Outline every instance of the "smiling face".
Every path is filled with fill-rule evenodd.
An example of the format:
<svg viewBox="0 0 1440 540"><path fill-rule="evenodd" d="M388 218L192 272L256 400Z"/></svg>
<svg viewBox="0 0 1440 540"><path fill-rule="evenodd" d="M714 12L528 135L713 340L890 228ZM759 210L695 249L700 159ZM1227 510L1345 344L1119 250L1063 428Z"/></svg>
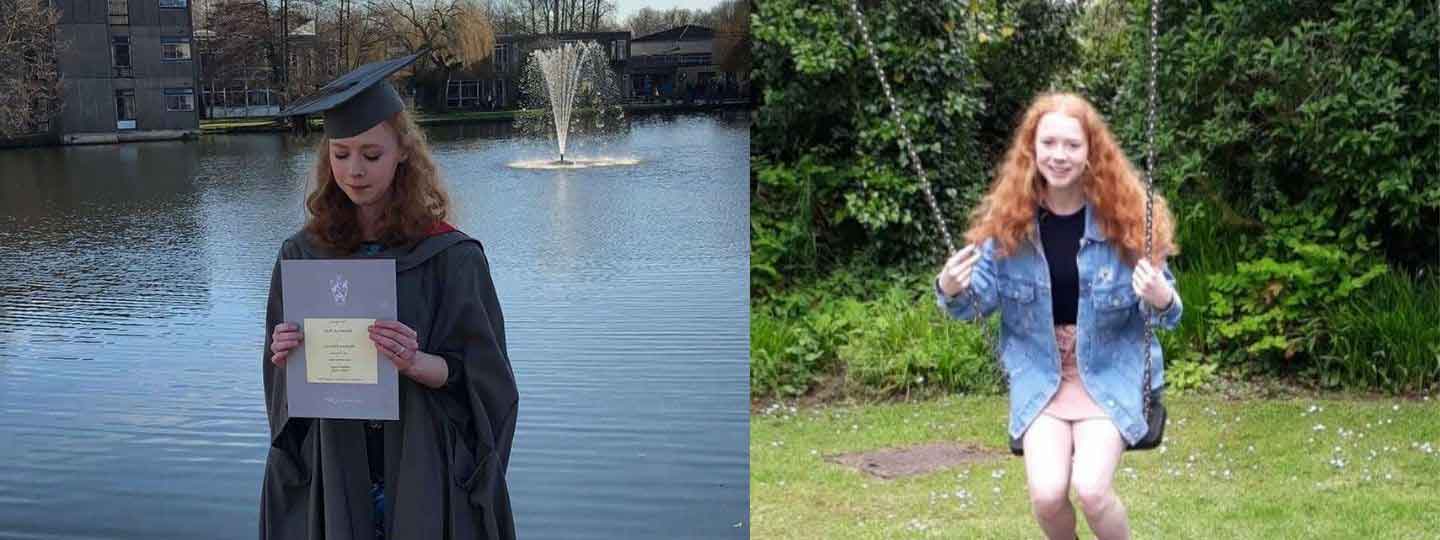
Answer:
<svg viewBox="0 0 1440 540"><path fill-rule="evenodd" d="M1067 188L1072 186L1084 171L1088 155L1088 143L1080 120L1062 112L1049 112L1040 119L1035 132L1035 150L1036 166L1051 188Z"/></svg>
<svg viewBox="0 0 1440 540"><path fill-rule="evenodd" d="M386 201L395 176L397 165L407 159L400 146L398 135L388 122L381 122L367 131L348 138L330 140L328 157L335 182L356 206L370 207Z"/></svg>

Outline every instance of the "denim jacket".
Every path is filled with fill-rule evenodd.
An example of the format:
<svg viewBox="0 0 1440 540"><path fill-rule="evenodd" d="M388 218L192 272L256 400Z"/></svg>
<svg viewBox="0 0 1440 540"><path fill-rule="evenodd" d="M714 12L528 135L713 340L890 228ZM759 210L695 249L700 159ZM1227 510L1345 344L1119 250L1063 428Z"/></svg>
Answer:
<svg viewBox="0 0 1440 540"><path fill-rule="evenodd" d="M1142 409L1141 381L1144 371L1143 316L1149 316L1155 328L1175 329L1183 311L1178 289L1169 308L1158 312L1140 299L1131 286L1132 269L1122 261L1118 247L1108 242L1086 201L1086 223L1077 259L1080 284L1077 314L1077 366L1084 388L1114 423L1128 444L1143 438L1148 428ZM985 317L999 309L1002 319L998 352L1010 381L1009 435L1018 439L1059 389L1060 361L1054 331L1049 270L1038 237L1032 233L1011 257L1000 258L994 238L981 244L981 257L973 269L970 287L953 298L945 295L936 284L937 303L954 318L974 321L976 305ZM1152 337L1152 390L1163 387L1163 360L1158 337ZM1167 265L1161 265L1162 274L1173 289L1176 282ZM1034 231L1040 230L1037 216Z"/></svg>

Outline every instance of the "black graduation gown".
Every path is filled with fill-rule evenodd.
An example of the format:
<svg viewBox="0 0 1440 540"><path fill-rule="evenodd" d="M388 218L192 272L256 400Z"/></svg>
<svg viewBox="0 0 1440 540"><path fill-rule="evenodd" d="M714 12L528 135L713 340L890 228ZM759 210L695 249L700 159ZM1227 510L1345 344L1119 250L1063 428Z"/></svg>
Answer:
<svg viewBox="0 0 1440 540"><path fill-rule="evenodd" d="M399 379L399 421L384 422L385 533L391 539L514 539L515 532L505 476L516 425L518 395L506 349L502 314L481 243L452 229L404 246L393 247L371 257L396 259L397 319L417 332L421 350L462 364L461 388L430 389L402 375ZM288 418L284 370L269 362L272 331L283 315L279 260L271 276L262 367L271 440L262 488L260 516L260 539L371 540L373 536L371 485L363 421ZM278 259L333 258L314 246L302 231L283 242Z"/></svg>

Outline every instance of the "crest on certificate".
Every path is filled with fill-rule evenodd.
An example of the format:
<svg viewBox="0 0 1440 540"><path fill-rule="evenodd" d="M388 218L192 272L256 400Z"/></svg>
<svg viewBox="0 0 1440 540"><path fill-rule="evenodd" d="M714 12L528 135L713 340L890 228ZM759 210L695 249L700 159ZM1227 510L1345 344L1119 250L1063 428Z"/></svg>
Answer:
<svg viewBox="0 0 1440 540"><path fill-rule="evenodd" d="M345 305L348 296L349 282L344 276L338 274L330 280L330 290L333 298L336 305Z"/></svg>

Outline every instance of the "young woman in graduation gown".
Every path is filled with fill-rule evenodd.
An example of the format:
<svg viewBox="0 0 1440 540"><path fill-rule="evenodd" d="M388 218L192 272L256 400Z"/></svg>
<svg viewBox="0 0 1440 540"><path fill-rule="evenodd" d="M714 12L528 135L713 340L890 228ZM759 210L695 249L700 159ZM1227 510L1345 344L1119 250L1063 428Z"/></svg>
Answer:
<svg viewBox="0 0 1440 540"><path fill-rule="evenodd" d="M302 230L283 242L278 259L344 258L393 258L396 263L397 321L377 321L369 333L381 356L399 369L399 420L382 422L288 417L283 363L303 338L296 321L282 321L282 292L278 260L272 275L266 319L267 336L262 367L271 438L261 495L260 530L261 539L513 539L515 532L505 477L516 424L518 395L507 353L502 315L482 244L445 223L448 202L422 133L402 109L357 134L332 132L327 111L327 135L318 146L314 179L306 199L308 220ZM337 118L333 123L357 132L353 118Z"/></svg>

